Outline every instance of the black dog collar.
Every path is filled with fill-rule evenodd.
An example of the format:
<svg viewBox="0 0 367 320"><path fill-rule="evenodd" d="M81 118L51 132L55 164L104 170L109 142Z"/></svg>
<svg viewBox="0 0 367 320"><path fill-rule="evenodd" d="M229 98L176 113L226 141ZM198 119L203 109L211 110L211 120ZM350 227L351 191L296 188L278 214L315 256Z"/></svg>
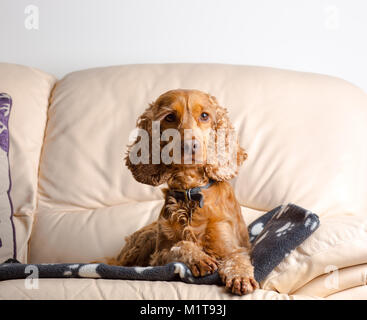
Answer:
<svg viewBox="0 0 367 320"><path fill-rule="evenodd" d="M196 201L199 203L199 207L202 208L204 205L204 197L202 193L201 192L202 189L207 189L216 181L212 180L209 180L209 183L203 186L189 189L181 190L169 190L169 195L172 196L177 200L181 200L186 202L191 201Z"/></svg>

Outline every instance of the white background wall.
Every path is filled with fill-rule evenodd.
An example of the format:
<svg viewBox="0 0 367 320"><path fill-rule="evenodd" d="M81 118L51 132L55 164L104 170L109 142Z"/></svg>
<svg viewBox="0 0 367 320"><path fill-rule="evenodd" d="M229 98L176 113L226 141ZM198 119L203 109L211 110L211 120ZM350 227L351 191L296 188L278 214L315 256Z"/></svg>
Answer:
<svg viewBox="0 0 367 320"><path fill-rule="evenodd" d="M350 81L367 91L367 0L176 0L0 0L0 61L34 66L60 77L71 71L92 67L118 64L180 62L213 62L270 66L335 75ZM25 10L31 3L39 9L39 29L28 29L36 26Z"/></svg>

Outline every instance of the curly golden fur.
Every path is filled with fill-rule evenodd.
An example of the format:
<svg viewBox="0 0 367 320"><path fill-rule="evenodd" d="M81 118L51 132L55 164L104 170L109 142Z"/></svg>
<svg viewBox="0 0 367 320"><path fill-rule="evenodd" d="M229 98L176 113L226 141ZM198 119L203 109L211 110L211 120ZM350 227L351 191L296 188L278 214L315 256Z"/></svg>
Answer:
<svg viewBox="0 0 367 320"><path fill-rule="evenodd" d="M156 186L167 183L169 189L164 189L165 202L160 214L158 220L127 237L125 245L116 259L111 259L109 263L126 266L155 266L177 261L185 263L191 270L194 276L203 276L218 271L223 282L228 289L238 295L249 293L259 287L255 279L249 254L251 250L246 226L241 214L240 206L228 181L236 176L239 167L248 156L235 139L234 143L236 159L234 163L220 161L227 149L219 150L217 160L208 163L210 132L216 133L223 129L228 137L233 128L227 114L227 110L219 105L215 97L197 90L179 90L168 91L160 96L138 119L137 127L148 132L151 143L152 121L160 121L161 132L166 129L177 129L183 138L185 129L193 130L191 141L197 141L188 152L182 146L183 154L181 159L188 158L199 160L192 164L173 163L169 164L153 164L150 151L148 164L133 164L129 156L126 157L126 164L137 181L146 184ZM211 187L202 191L205 201L201 209L195 201L184 201L175 199L168 191L174 189L187 189L208 184L209 179L216 181ZM129 148L129 153L138 142L138 138ZM164 141L160 145L161 149L169 143ZM216 137L214 147L218 147ZM187 219L191 211L192 219ZM227 139L224 146L229 147Z"/></svg>

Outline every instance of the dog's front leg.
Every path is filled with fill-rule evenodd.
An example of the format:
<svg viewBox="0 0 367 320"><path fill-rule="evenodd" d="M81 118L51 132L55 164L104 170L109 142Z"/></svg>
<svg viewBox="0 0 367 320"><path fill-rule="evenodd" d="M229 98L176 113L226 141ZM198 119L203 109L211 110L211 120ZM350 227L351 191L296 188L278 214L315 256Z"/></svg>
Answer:
<svg viewBox="0 0 367 320"><path fill-rule="evenodd" d="M256 289L260 287L254 277L254 269L251 263L250 256L250 246L248 242L245 247L240 245L241 241L236 237L234 231L229 223L224 222L222 223L217 223L211 227L211 233L216 235L210 239L208 252L212 253L219 261L218 272L227 289L236 294L241 295L253 292Z"/></svg>
<svg viewBox="0 0 367 320"><path fill-rule="evenodd" d="M225 258L220 262L218 271L221 278L227 289L238 295L248 294L259 288L259 284L257 282L254 277L254 269L251 263L250 258L248 251L244 248L233 248L233 250L227 254Z"/></svg>
<svg viewBox="0 0 367 320"><path fill-rule="evenodd" d="M204 252L203 249L193 242L184 240L177 243L170 247L171 248L157 249L151 256L150 265L163 265L172 262L181 262L187 265L190 269L192 273L195 277L208 275L214 273L217 269L217 261Z"/></svg>

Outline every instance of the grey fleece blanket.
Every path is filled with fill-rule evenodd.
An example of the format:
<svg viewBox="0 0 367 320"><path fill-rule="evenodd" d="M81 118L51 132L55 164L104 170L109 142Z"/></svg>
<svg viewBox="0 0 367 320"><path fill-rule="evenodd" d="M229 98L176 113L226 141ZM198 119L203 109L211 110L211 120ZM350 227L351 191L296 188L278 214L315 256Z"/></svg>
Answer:
<svg viewBox="0 0 367 320"><path fill-rule="evenodd" d="M265 214L248 226L249 233L253 248L251 257L254 267L256 280L260 282L293 250L312 234L319 227L319 220L317 215L294 204L289 204L277 207ZM15 260L11 259L0 265L0 280L31 278L92 278L138 280L167 281L182 281L195 284L221 284L218 273L202 277L194 277L188 267L182 263L174 262L163 266L153 267L132 267L112 266L104 264L91 264L79 263L69 264L21 264Z"/></svg>

